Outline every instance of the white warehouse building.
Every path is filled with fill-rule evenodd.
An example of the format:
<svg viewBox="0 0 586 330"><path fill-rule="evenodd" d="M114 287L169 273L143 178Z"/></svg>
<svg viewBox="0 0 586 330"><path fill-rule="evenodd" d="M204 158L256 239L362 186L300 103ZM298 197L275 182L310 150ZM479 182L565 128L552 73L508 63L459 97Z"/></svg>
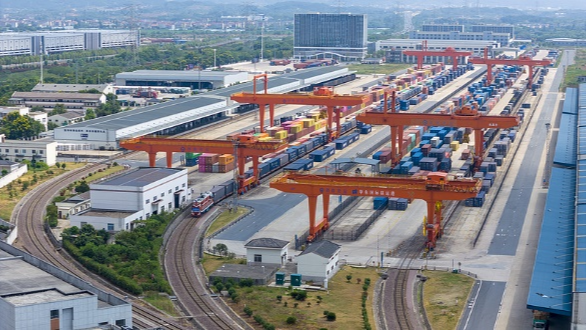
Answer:
<svg viewBox="0 0 586 330"><path fill-rule="evenodd" d="M193 97L183 98L90 120L54 129L54 139L62 145L82 144L87 145L92 149L118 149L120 140L154 134L173 135L217 120L224 119L229 115L235 113L241 113L257 109L258 105L242 104L230 100L231 95L238 92L251 92L253 88L253 82L248 82L204 93ZM301 90L337 78L348 76L352 74L346 67L331 66L308 69L269 78L268 85L268 93L283 93Z"/></svg>
<svg viewBox="0 0 586 330"><path fill-rule="evenodd" d="M323 283L326 288L328 280L334 276L339 269L339 254L341 250L341 246L328 240L323 240L311 244L299 255L296 258L298 266L298 273L302 275L303 280L310 280Z"/></svg>
<svg viewBox="0 0 586 330"><path fill-rule="evenodd" d="M0 330L63 329L61 330L95 329L101 326L115 325L132 327L132 305L128 302L107 293L96 288L84 281L50 264L12 246L0 240L0 321Z"/></svg>
<svg viewBox="0 0 586 330"><path fill-rule="evenodd" d="M34 159L36 161L42 161L51 166L55 165L57 152L56 150L58 142L41 139L37 140L8 140L0 141L0 155L3 159L16 162L19 162L25 159L31 161Z"/></svg>
<svg viewBox="0 0 586 330"><path fill-rule="evenodd" d="M70 216L71 225L80 227L84 224L90 224L96 228L110 231L133 230L135 220L143 220L152 215L174 210L183 206L191 201L191 191L187 186L187 169L165 168L136 168L110 179L94 184L90 184L90 194L91 208Z"/></svg>
<svg viewBox="0 0 586 330"><path fill-rule="evenodd" d="M214 89L227 87L239 83L248 81L248 73L243 71L203 71L198 70L194 71L190 70L139 70L131 72L116 73L115 80L115 86L174 87L187 87L195 90L204 89Z"/></svg>

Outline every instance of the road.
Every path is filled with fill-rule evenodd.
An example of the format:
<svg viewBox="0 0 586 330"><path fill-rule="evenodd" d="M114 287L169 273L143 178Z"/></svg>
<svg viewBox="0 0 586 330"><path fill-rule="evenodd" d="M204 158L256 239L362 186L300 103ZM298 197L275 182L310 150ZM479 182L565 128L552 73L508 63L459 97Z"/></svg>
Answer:
<svg viewBox="0 0 586 330"><path fill-rule="evenodd" d="M468 302L468 306L465 310L459 323L458 330L493 330L500 307L500 303L505 289L505 282L483 281L477 281L473 287L470 301Z"/></svg>
<svg viewBox="0 0 586 330"><path fill-rule="evenodd" d="M495 234L488 250L488 255L507 255L511 256L515 255L523 226L525 216L533 190L534 184L538 169L542 165L539 161L541 157L541 153L537 152L526 153L521 166L522 169L517 176L510 196L506 204ZM544 125L552 121L552 114L557 105L556 101L558 88L562 80L564 75L562 70L557 72L549 91L544 91L546 94L544 100L544 110L539 117L534 130L530 135L531 141L528 149L542 150L546 144L547 133ZM564 56L566 62L569 58Z"/></svg>

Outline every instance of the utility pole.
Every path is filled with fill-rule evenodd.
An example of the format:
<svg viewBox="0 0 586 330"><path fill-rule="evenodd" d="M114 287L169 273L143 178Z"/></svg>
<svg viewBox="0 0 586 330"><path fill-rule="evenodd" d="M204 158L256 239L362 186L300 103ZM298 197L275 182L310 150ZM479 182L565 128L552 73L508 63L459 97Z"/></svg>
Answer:
<svg viewBox="0 0 586 330"><path fill-rule="evenodd" d="M214 68L216 68L216 53L217 49L213 49L214 56L213 63Z"/></svg>
<svg viewBox="0 0 586 330"><path fill-rule="evenodd" d="M264 24L265 18L264 14L261 14L261 47L260 52L259 63L262 62L263 62L264 52Z"/></svg>

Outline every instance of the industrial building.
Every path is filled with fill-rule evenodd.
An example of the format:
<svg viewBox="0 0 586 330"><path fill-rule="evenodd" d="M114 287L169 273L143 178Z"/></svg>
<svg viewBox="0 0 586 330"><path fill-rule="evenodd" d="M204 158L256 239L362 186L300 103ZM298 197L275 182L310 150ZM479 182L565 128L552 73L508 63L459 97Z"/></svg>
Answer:
<svg viewBox="0 0 586 330"><path fill-rule="evenodd" d="M80 50L93 50L105 48L110 48L132 46L138 46L140 42L137 31L115 30L63 30L59 31L14 32L0 34L0 56L21 55L35 55L56 53Z"/></svg>
<svg viewBox="0 0 586 330"><path fill-rule="evenodd" d="M578 88L567 88L560 121L551 174L549 180L549 190L544 206L545 212L542 221L538 246L527 301L527 308L553 314L572 316L572 329L583 329L586 322L586 243L584 239L586 231L586 184L584 152L586 126L582 125L586 118L586 84L580 84Z"/></svg>
<svg viewBox="0 0 586 330"><path fill-rule="evenodd" d="M32 88L31 92L59 93L78 93L91 90L96 90L103 94L114 93L113 85L109 84L41 84L39 83Z"/></svg>
<svg viewBox="0 0 586 330"><path fill-rule="evenodd" d="M550 39L546 39L546 42L550 43L555 46L562 47L586 47L586 39L563 38L552 38Z"/></svg>
<svg viewBox="0 0 586 330"><path fill-rule="evenodd" d="M85 110L91 108L95 108L106 102L106 96L102 94L82 93L63 93L57 92L53 93L33 92L14 92L9 100L8 100L10 104L31 107L38 106L42 107L46 110L51 110L58 104L62 104L67 110L82 110L85 114Z"/></svg>
<svg viewBox="0 0 586 330"><path fill-rule="evenodd" d="M192 89L205 89L209 90L227 87L236 84L248 81L248 73L236 71L204 71L200 70L194 71L166 70L136 70L138 71L118 73L115 77L115 82L116 86L133 86L166 87L188 87Z"/></svg>
<svg viewBox="0 0 586 330"><path fill-rule="evenodd" d="M426 32L452 32L450 31L464 32L464 25L454 24L423 24L421 28L421 31Z"/></svg>
<svg viewBox="0 0 586 330"><path fill-rule="evenodd" d="M295 14L294 43L294 58L300 60L330 58L342 61L360 61L366 56L367 50L367 15L343 14Z"/></svg>
<svg viewBox="0 0 586 330"><path fill-rule="evenodd" d="M134 221L146 219L152 215L172 211L183 206L191 201L191 191L187 186L187 170L170 168L136 168L112 178L98 183L90 184L90 196L91 208L70 216L72 226L80 227L84 224L91 224L94 228L111 231L132 230L134 226Z"/></svg>
<svg viewBox="0 0 586 330"><path fill-rule="evenodd" d="M489 31L479 32L460 32L456 31L442 32L414 31L409 32L409 39L441 40L457 40L476 41L480 40L489 41L494 41L498 42L502 46L507 46L511 42L512 38L511 34L507 33L497 33Z"/></svg>
<svg viewBox="0 0 586 330"><path fill-rule="evenodd" d="M385 50L386 63L417 63L416 57L402 54L404 50L422 50L422 40L416 39L388 39L377 41L371 44L371 51ZM483 54L484 49L488 48L490 52L499 47L499 43L495 41L473 41L451 40L427 40L427 49L431 51L442 51L449 47L453 48L457 51L469 51L478 56ZM447 58L435 56L430 56L425 58L425 63L433 63L442 62L447 63ZM462 64L466 63L466 59L461 58Z"/></svg>
<svg viewBox="0 0 586 330"><path fill-rule="evenodd" d="M515 38L515 29L513 25L497 25L483 24L480 24L476 25L471 25L467 27L466 31L469 32L483 32L487 31L495 33L506 33L510 34L511 38Z"/></svg>
<svg viewBox="0 0 586 330"><path fill-rule="evenodd" d="M100 326L116 325L132 327L132 307L130 303L96 288L84 281L50 264L12 246L0 240L0 320L0 330L59 329L94 329Z"/></svg>
<svg viewBox="0 0 586 330"><path fill-rule="evenodd" d="M44 161L47 165L52 166L56 163L56 152L57 142L53 141L37 140L32 141L24 140L5 140L0 143L0 155L3 159L18 162L23 160L36 161Z"/></svg>
<svg viewBox="0 0 586 330"><path fill-rule="evenodd" d="M160 133L166 135L179 133L219 119L225 119L229 114L246 112L257 108L257 105L240 104L230 100L230 96L235 93L244 91L251 92L254 84L249 82L209 92L193 97L179 99L107 116L59 128L54 129L54 139L61 144L82 144L87 145L89 149L118 149L118 142L122 139ZM353 74L346 68L336 66L313 68L269 78L268 93L282 93L300 90L329 81Z"/></svg>

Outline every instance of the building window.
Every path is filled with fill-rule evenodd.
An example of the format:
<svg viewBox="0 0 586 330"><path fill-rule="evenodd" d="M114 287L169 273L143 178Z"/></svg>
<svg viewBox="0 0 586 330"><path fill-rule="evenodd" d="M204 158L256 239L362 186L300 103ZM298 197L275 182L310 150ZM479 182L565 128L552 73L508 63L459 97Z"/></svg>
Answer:
<svg viewBox="0 0 586 330"><path fill-rule="evenodd" d="M328 269L327 274L328 276L330 272L330 271Z"/></svg>
<svg viewBox="0 0 586 330"><path fill-rule="evenodd" d="M148 219L150 217L150 213L146 213L146 218Z"/></svg>
<svg viewBox="0 0 586 330"><path fill-rule="evenodd" d="M59 310L51 310L50 313L50 319L59 319Z"/></svg>
<svg viewBox="0 0 586 330"><path fill-rule="evenodd" d="M172 204L170 201L168 204L168 209L171 210L172 208Z"/></svg>
<svg viewBox="0 0 586 330"><path fill-rule="evenodd" d="M161 208L160 212L163 213L165 211L165 207L163 206L161 206Z"/></svg>
<svg viewBox="0 0 586 330"><path fill-rule="evenodd" d="M86 222L82 222L80 223L81 227L82 227L88 223Z"/></svg>
<svg viewBox="0 0 586 330"><path fill-rule="evenodd" d="M175 188L175 191L178 191L179 189L179 187L177 185Z"/></svg>
<svg viewBox="0 0 586 330"><path fill-rule="evenodd" d="M255 254L254 257L254 262L257 262L262 263L262 255L260 254Z"/></svg>
<svg viewBox="0 0 586 330"><path fill-rule="evenodd" d="M162 194L161 192L161 197L164 197L165 196L164 191Z"/></svg>
<svg viewBox="0 0 586 330"><path fill-rule="evenodd" d="M113 231L114 229L114 224L112 223L108 223L107 226L107 230L109 231Z"/></svg>
<svg viewBox="0 0 586 330"><path fill-rule="evenodd" d="M183 189L186 185L184 182L182 185Z"/></svg>
<svg viewBox="0 0 586 330"><path fill-rule="evenodd" d="M36 154L36 150L32 150L32 153L35 154Z"/></svg>
<svg viewBox="0 0 586 330"><path fill-rule="evenodd" d="M39 151L40 154L44 154L44 151L42 150Z"/></svg>
<svg viewBox="0 0 586 330"><path fill-rule="evenodd" d="M185 202L186 198L185 196L182 196L182 202Z"/></svg>
<svg viewBox="0 0 586 330"><path fill-rule="evenodd" d="M145 204L149 204L150 203L150 199L147 199L145 202Z"/></svg>
<svg viewBox="0 0 586 330"><path fill-rule="evenodd" d="M168 192L170 195L172 193L172 189L169 189Z"/></svg>

